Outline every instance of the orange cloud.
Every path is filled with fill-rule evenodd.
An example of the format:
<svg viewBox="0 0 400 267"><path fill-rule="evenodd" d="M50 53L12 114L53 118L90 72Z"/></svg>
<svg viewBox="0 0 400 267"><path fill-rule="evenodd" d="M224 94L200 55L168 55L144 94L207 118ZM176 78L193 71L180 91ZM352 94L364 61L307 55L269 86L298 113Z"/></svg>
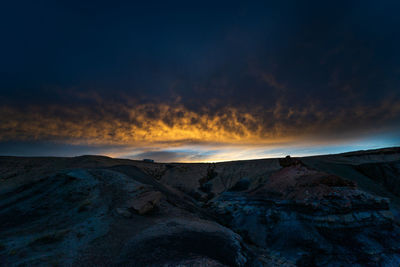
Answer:
<svg viewBox="0 0 400 267"><path fill-rule="evenodd" d="M302 108L289 107L278 101L274 106L269 108L257 107L250 109L232 107L228 106L217 111L212 111L205 108L197 111L191 110L180 104L161 104L151 103L136 105L98 101L95 106L78 106L74 107L56 106L31 106L23 108L18 108L7 106L0 107L0 141L19 140L49 140L60 141L73 144L149 146L155 144L162 146L204 143L243 145L262 145L292 142L306 138L323 136L347 129L364 127L365 123L389 121L399 117L400 111L400 103L386 100L376 107L364 106L355 106L345 110L324 110L315 103Z"/></svg>
<svg viewBox="0 0 400 267"><path fill-rule="evenodd" d="M247 143L258 142L267 142L274 134L263 133L261 126L257 126L257 118L248 113L241 113L237 110L229 108L214 115L197 113L180 106L172 106L164 104L157 105L147 104L129 108L121 105L119 114L98 109L94 110L83 107L74 108L56 107L31 107L23 111L8 107L1 108L0 113L2 118L0 140L9 140L13 139L24 140L42 140L67 140L71 142L82 142L92 144L135 144L158 143L201 142L234 143L243 141Z"/></svg>

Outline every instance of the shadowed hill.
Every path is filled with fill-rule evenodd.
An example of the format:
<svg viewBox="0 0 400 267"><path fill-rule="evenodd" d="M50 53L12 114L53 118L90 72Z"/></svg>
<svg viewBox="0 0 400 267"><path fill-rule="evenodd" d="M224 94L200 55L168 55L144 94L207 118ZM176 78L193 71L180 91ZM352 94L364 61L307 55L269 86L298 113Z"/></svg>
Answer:
<svg viewBox="0 0 400 267"><path fill-rule="evenodd" d="M399 193L400 148L387 149L301 158L270 159L213 163L155 163L95 156L85 156L70 158L40 157L0 157L0 266L244 266L395 266L400 264Z"/></svg>

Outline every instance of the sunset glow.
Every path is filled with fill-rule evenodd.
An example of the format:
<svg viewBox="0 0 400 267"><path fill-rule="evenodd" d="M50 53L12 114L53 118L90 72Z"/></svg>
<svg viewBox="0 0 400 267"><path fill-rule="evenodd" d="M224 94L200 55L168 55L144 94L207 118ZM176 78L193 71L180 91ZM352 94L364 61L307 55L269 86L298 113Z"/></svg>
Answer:
<svg viewBox="0 0 400 267"><path fill-rule="evenodd" d="M23 27L18 17L3 16L19 35L4 37L0 77L0 155L75 155L93 153L138 158L155 151L165 155L159 160L172 161L220 161L274 156L271 150L280 148L282 155L287 147L308 149L308 154L337 151L331 147L373 148L382 144L400 145L400 72L398 47L400 38L388 30L393 23L390 15L372 23L370 17L381 13L373 4L338 4L333 6L264 4L242 5L238 4L218 5L207 9L180 6L156 7L145 5L130 5L122 10L117 6L108 14L108 5L90 6L82 9L42 3L43 7L31 6L40 14L28 13L23 16L26 21ZM216 152L206 156L206 150ZM367 144L366 139L377 141ZM38 147L48 147L44 152Z"/></svg>

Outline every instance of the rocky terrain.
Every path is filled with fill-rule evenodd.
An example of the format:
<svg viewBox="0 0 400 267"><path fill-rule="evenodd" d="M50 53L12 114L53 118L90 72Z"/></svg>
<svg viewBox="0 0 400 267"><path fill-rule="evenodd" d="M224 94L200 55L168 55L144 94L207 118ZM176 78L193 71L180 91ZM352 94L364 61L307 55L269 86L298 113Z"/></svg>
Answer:
<svg viewBox="0 0 400 267"><path fill-rule="evenodd" d="M72 158L44 158L0 157L0 266L400 266L400 148L383 149L313 157L270 159L215 163L184 164L180 163L155 163L94 156L84 156Z"/></svg>

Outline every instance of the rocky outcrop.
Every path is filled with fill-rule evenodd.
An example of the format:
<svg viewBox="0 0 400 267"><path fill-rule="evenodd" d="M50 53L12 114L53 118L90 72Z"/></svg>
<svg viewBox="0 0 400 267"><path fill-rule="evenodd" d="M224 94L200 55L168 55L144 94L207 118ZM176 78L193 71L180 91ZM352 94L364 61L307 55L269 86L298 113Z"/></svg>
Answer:
<svg viewBox="0 0 400 267"><path fill-rule="evenodd" d="M223 223L242 235L247 242L263 248L268 248L273 251L279 251L284 258L299 265L309 266L314 264L319 266L340 265L355 265L367 262L382 265L400 261L399 253L400 245L397 241L400 237L398 227L393 224L393 216L389 208L389 199L377 197L357 189L354 183L335 176L309 169L299 164L295 164L279 171L270 177L269 181L255 190L244 192L225 192L213 201L210 208L221 219Z"/></svg>
<svg viewBox="0 0 400 267"><path fill-rule="evenodd" d="M132 199L128 201L127 206L127 208L132 210L136 212L141 215L146 214L152 211L157 207L163 196L161 192L157 191L145 191L147 192L142 192L136 196Z"/></svg>
<svg viewBox="0 0 400 267"><path fill-rule="evenodd" d="M126 188L128 190L129 194L128 200L120 207L116 207L116 213L123 217L128 218L132 217L132 213L143 215L150 213L157 210L160 204L160 203L164 196L160 191L155 190L153 186L146 185L139 182L130 182L130 187Z"/></svg>

